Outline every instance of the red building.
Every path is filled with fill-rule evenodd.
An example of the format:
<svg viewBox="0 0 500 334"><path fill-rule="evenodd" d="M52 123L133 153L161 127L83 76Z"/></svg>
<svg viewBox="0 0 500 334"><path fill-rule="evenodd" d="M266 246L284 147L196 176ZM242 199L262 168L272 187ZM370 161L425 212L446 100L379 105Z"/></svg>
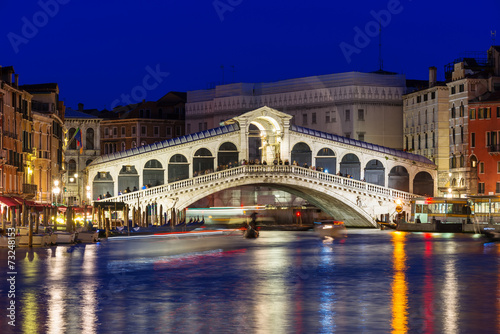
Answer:
<svg viewBox="0 0 500 334"><path fill-rule="evenodd" d="M473 100L469 101L469 152L471 152L470 160L473 171L471 177L477 179L477 194L482 194L489 195L500 194L500 91L492 93L488 92Z"/></svg>

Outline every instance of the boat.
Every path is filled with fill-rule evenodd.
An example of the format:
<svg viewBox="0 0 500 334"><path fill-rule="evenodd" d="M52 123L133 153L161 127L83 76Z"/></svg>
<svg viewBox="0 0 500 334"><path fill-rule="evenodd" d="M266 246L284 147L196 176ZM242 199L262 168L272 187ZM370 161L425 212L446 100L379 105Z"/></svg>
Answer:
<svg viewBox="0 0 500 334"><path fill-rule="evenodd" d="M488 231L483 231L483 235L486 239L485 243L492 242L496 242L500 241L500 232L492 231L486 230Z"/></svg>
<svg viewBox="0 0 500 334"><path fill-rule="evenodd" d="M56 238L56 243L59 244L68 244L75 243L76 241L76 233L58 231L54 232L53 233L53 234Z"/></svg>
<svg viewBox="0 0 500 334"><path fill-rule="evenodd" d="M376 222L379 226L381 230L389 229L393 229L395 230L397 228L398 224L394 222L390 222L382 221L377 220Z"/></svg>
<svg viewBox="0 0 500 334"><path fill-rule="evenodd" d="M78 228L76 233L75 240L76 242L85 243L93 243L98 241L99 239L99 231L95 231L93 230L89 231L88 229L86 230L85 231L83 227L79 228Z"/></svg>
<svg viewBox="0 0 500 334"><path fill-rule="evenodd" d="M201 220L201 222L198 218L197 220L193 220L188 222L186 225L186 231L191 231L204 225L204 219Z"/></svg>
<svg viewBox="0 0 500 334"><path fill-rule="evenodd" d="M254 239L259 237L259 231L255 229L250 226L247 226L247 227L243 234L244 238L254 238Z"/></svg>
<svg viewBox="0 0 500 334"><path fill-rule="evenodd" d="M322 238L330 238L334 239L336 238L345 237L347 229L343 221L329 220L323 220L319 221L314 221L314 231Z"/></svg>

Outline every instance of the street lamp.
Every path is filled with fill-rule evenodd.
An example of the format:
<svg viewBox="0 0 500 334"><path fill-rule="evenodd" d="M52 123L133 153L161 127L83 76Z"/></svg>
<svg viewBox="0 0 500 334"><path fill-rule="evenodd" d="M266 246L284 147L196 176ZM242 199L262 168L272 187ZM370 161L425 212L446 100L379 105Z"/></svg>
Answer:
<svg viewBox="0 0 500 334"><path fill-rule="evenodd" d="M59 181L58 180L54 180L54 186L52 190L55 196L55 202L56 204L58 200L58 196L60 192L59 183Z"/></svg>
<svg viewBox="0 0 500 334"><path fill-rule="evenodd" d="M448 194L450 195L448 195L451 199L452 195L452 189L450 188L448 188Z"/></svg>

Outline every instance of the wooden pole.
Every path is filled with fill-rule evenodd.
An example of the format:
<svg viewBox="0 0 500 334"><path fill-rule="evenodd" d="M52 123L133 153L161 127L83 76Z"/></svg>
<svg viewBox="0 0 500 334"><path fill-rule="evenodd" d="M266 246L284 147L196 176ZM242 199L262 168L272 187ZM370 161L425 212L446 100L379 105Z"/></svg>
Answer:
<svg viewBox="0 0 500 334"><path fill-rule="evenodd" d="M39 213L36 209L35 212L35 220L36 218L35 225L35 234L38 234L39 232Z"/></svg>
<svg viewBox="0 0 500 334"><path fill-rule="evenodd" d="M163 221L163 208L162 204L160 204L159 215L160 216L159 219L160 226L162 226L164 224Z"/></svg>
<svg viewBox="0 0 500 334"><path fill-rule="evenodd" d="M26 206L24 202L23 201L22 208L22 213L21 217L22 217L20 226L27 226L26 217Z"/></svg>
<svg viewBox="0 0 500 334"><path fill-rule="evenodd" d="M50 209L49 207L44 207L43 224L45 229L48 225Z"/></svg>
<svg viewBox="0 0 500 334"><path fill-rule="evenodd" d="M66 210L66 230L67 232L71 232L71 208L69 205Z"/></svg>
<svg viewBox="0 0 500 334"><path fill-rule="evenodd" d="M53 230L56 231L57 231L57 217L58 211L57 207L53 207L51 211L52 211L52 215L50 216L54 217L53 224Z"/></svg>
<svg viewBox="0 0 500 334"><path fill-rule="evenodd" d="M28 227L29 233L28 243L28 247L32 247L33 245L33 225L31 219L31 215L30 213L27 221L29 225ZM23 210L27 208L26 207L23 203ZM26 213L27 215L27 212Z"/></svg>
<svg viewBox="0 0 500 334"><path fill-rule="evenodd" d="M5 218L4 216L6 211L3 209L1 214L2 230L2 231L6 231L6 225Z"/></svg>
<svg viewBox="0 0 500 334"><path fill-rule="evenodd" d="M109 222L106 218L105 215L105 211L103 207L102 213L103 221L105 228L106 238L110 237L109 236Z"/></svg>

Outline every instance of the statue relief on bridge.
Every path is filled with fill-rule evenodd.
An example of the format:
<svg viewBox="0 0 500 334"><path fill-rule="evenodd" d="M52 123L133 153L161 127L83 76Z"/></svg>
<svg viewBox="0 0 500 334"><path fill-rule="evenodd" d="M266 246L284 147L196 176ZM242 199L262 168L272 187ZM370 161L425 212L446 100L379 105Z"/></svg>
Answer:
<svg viewBox="0 0 500 334"><path fill-rule="evenodd" d="M270 145L269 140L265 135L261 137L262 146L258 148L261 152L261 161L266 161L267 163L271 163L275 160L281 160L281 148L282 138L283 134L278 133L271 138L275 141Z"/></svg>

